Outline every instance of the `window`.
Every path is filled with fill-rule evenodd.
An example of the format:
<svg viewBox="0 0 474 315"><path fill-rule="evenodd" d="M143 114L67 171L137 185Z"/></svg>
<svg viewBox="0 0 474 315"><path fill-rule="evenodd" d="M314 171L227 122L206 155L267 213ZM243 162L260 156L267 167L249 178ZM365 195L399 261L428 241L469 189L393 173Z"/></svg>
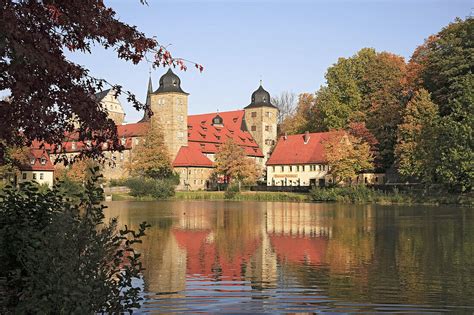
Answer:
<svg viewBox="0 0 474 315"><path fill-rule="evenodd" d="M300 170L299 164L297 167L296 165L296 171L299 172Z"/></svg>
<svg viewBox="0 0 474 315"><path fill-rule="evenodd" d="M177 137L179 138L183 138L184 136L184 132L180 131L177 133Z"/></svg>
<svg viewBox="0 0 474 315"><path fill-rule="evenodd" d="M121 142L122 145L125 145L126 143L126 138L124 137L122 137Z"/></svg>
<svg viewBox="0 0 474 315"><path fill-rule="evenodd" d="M123 161L124 159L124 153L120 153L120 160Z"/></svg>
<svg viewBox="0 0 474 315"><path fill-rule="evenodd" d="M30 157L30 164L33 165L34 165L36 160L33 156L31 159Z"/></svg>
<svg viewBox="0 0 474 315"><path fill-rule="evenodd" d="M37 175L38 174L34 173L33 174L33 180L36 180L37 178L36 174Z"/></svg>
<svg viewBox="0 0 474 315"><path fill-rule="evenodd" d="M71 146L72 150L76 150L76 142L72 142Z"/></svg>
<svg viewBox="0 0 474 315"><path fill-rule="evenodd" d="M26 180L27 178L27 173L23 173L22 176L23 180Z"/></svg>
<svg viewBox="0 0 474 315"><path fill-rule="evenodd" d="M251 117L257 117L257 112L252 112L251 115Z"/></svg>
<svg viewBox="0 0 474 315"><path fill-rule="evenodd" d="M40 173L40 180L43 180L44 178L44 174L42 173Z"/></svg>
<svg viewBox="0 0 474 315"><path fill-rule="evenodd" d="M46 164L46 158L42 157L41 160L41 164L44 165Z"/></svg>
<svg viewBox="0 0 474 315"><path fill-rule="evenodd" d="M292 172L293 172L293 166L289 166L289 171Z"/></svg>
<svg viewBox="0 0 474 315"><path fill-rule="evenodd" d="M140 141L140 139L136 138L135 139L135 144L138 145Z"/></svg>
<svg viewBox="0 0 474 315"><path fill-rule="evenodd" d="M251 126L251 131L256 131L256 126L254 125Z"/></svg>
<svg viewBox="0 0 474 315"><path fill-rule="evenodd" d="M178 118L179 121L183 121L184 119L183 115L179 115Z"/></svg>
<svg viewBox="0 0 474 315"><path fill-rule="evenodd" d="M270 125L266 125L265 127L265 131L271 131L271 126Z"/></svg>
<svg viewBox="0 0 474 315"><path fill-rule="evenodd" d="M275 172L275 166L272 166L272 171Z"/></svg>

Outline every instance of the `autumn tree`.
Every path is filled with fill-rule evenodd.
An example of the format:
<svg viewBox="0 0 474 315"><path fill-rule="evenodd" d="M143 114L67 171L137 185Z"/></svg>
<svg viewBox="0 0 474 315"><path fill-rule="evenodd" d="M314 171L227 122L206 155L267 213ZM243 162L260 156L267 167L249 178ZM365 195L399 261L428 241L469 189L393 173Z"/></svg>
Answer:
<svg viewBox="0 0 474 315"><path fill-rule="evenodd" d="M319 131L319 122L320 114L316 112L316 108L314 104L315 100L315 95L310 93L303 93L298 96L298 100L296 108L293 114L286 117L280 125L280 134L288 133L289 134L293 134L304 133L305 131L314 132Z"/></svg>
<svg viewBox="0 0 474 315"><path fill-rule="evenodd" d="M66 56L66 52L90 53L93 46L98 46L116 51L118 58L137 64L148 55L154 66L170 65L186 69L186 65L182 59L172 58L169 52L154 38L148 37L136 28L118 20L113 9L106 6L102 0L67 1L63 0L25 1L5 0L0 3L0 91L7 93L7 98L0 101L0 164L7 146L29 146L33 140L60 145L65 135L75 130L74 121L78 121L81 127L76 130L76 141L90 141L94 144L82 153L91 156L100 156L102 142L109 141L112 149L120 149L116 127L98 101L91 96L108 84L112 85L118 96L122 91L122 87L92 76L89 70L69 60ZM145 105L137 102L133 94L126 92L128 99L137 110L144 110ZM202 66L195 64L201 71Z"/></svg>
<svg viewBox="0 0 474 315"><path fill-rule="evenodd" d="M353 179L358 173L364 170L371 170L373 167L373 157L370 150L370 145L358 138L343 132L338 132L333 135L324 141L325 153L329 168L330 169L329 174L332 175L335 184L343 183L344 181Z"/></svg>
<svg viewBox="0 0 474 315"><path fill-rule="evenodd" d="M164 136L159 124L157 123L151 123L149 126L145 136L134 149L132 153L131 162L126 166L132 176L143 176L157 179L170 177L173 173L170 159L168 151L164 143Z"/></svg>
<svg viewBox="0 0 474 315"><path fill-rule="evenodd" d="M404 87L406 68L403 58L387 52L377 52L373 49L365 48L350 58L340 58L337 63L329 68L326 75L327 85L323 87L317 92L314 112L319 112L321 116L320 129L325 130L347 128L351 122L364 123L377 140L379 153L377 160L377 164L385 168L390 167L394 160L393 152L396 140L396 129L401 120L401 111L405 103Z"/></svg>
<svg viewBox="0 0 474 315"><path fill-rule="evenodd" d="M252 184L256 182L261 173L259 168L253 159L247 157L243 149L231 139L228 139L220 148L215 157L215 167L216 165L215 173L218 175L222 175L230 179L230 183L237 183L239 186L239 190L242 183L247 184Z"/></svg>
<svg viewBox="0 0 474 315"><path fill-rule="evenodd" d="M404 112L402 124L399 126L397 143L395 151L398 162L398 167L400 174L421 179L425 182L433 182L434 178L433 167L436 163L437 158L434 154L434 148L438 136L435 131L438 118L437 106L431 101L429 93L426 90L422 89L415 93L413 97L408 103Z"/></svg>
<svg viewBox="0 0 474 315"><path fill-rule="evenodd" d="M4 158L3 164L0 164L0 180L10 180L20 175L21 166L29 163L30 150L26 147L11 147L6 150Z"/></svg>

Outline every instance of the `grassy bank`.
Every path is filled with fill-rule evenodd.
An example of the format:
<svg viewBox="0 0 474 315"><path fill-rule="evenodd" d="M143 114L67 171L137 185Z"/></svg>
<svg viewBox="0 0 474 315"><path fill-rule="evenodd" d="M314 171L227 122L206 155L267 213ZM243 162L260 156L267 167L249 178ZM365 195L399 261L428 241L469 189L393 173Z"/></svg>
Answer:
<svg viewBox="0 0 474 315"><path fill-rule="evenodd" d="M280 192L254 192L248 191L236 194L233 198L227 200L244 201L275 201L298 202L310 202L309 195L307 194ZM225 200L225 192L205 191L189 191L187 192L179 191L172 197L168 198L168 200ZM112 200L115 201L131 200L142 201L150 201L155 199L149 196L141 197L135 197L125 193L117 193L112 195Z"/></svg>
<svg viewBox="0 0 474 315"><path fill-rule="evenodd" d="M364 187L346 187L344 188L336 188L314 189L308 194L283 192L258 192L246 191L236 194L230 199L225 199L225 192L205 191L190 191L186 192L180 191L176 192L174 196L166 199L171 200L223 200L246 201L274 201L297 202L331 202L350 203L405 204L409 205L416 204L436 205L447 204L470 206L474 206L474 199L472 195L464 195L444 193L432 194L426 194L392 191L394 192L385 192ZM137 197L132 196L126 193L117 193L112 196L113 201L129 200L144 201L157 200L151 196Z"/></svg>
<svg viewBox="0 0 474 315"><path fill-rule="evenodd" d="M358 186L356 187L342 187L326 188L322 189L318 188L311 190L310 195L311 200L317 202L331 202L354 203L367 203L390 204L422 204L433 205L448 204L468 206L474 206L474 200L472 194L451 194L446 192L430 193L424 193L419 191L415 192L401 192L396 190L387 192L368 188L364 186Z"/></svg>

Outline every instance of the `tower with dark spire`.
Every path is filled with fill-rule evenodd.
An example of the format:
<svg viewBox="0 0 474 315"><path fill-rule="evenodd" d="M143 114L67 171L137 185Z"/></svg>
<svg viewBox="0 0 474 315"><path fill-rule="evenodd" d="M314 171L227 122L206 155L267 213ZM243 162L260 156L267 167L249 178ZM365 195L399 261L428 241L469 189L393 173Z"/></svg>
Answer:
<svg viewBox="0 0 474 315"><path fill-rule="evenodd" d="M159 86L154 92L150 92L152 87L149 81L147 102L150 101L150 108L154 114L149 121L152 123L160 124L164 134L164 142L167 147L169 153L172 161L173 161L181 147L188 145L187 136L188 95L181 87L181 79L170 69L159 79Z"/></svg>
<svg viewBox="0 0 474 315"><path fill-rule="evenodd" d="M262 164L265 164L277 139L277 124L279 111L277 107L271 103L271 98L270 93L263 88L261 80L260 85L258 89L253 92L251 96L251 103L245 107L245 119L248 130L262 150L264 157Z"/></svg>
<svg viewBox="0 0 474 315"><path fill-rule="evenodd" d="M143 118L138 122L149 122L150 120L151 101L151 95L153 92L152 84L151 73L149 77L147 92L146 101L147 110L145 110Z"/></svg>

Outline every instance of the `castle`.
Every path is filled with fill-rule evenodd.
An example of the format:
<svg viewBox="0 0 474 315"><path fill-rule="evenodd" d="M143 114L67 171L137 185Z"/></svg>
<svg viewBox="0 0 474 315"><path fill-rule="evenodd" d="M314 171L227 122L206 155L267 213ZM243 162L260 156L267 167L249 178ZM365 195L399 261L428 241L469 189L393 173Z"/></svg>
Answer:
<svg viewBox="0 0 474 315"><path fill-rule="evenodd" d="M189 94L182 89L180 78L170 69L159 79L159 86L154 92L150 77L147 91L146 104L153 113L151 117L147 111L138 123L123 124L125 114L118 100L113 97L113 91L105 91L95 95L108 112L110 118L116 122L119 136L125 148L122 152L106 152L115 162L114 166L106 166L103 171L106 179L116 179L128 176L128 172L125 167L126 162L130 160L136 146L144 135L150 123L157 122L163 127L164 141L170 156L174 170L180 175L180 183L177 189L186 189L195 190L208 188L210 184L209 178L213 169L214 157L219 148L227 139L231 139L243 149L248 157L254 159L263 169L277 138L277 129L278 109L271 102L270 95L261 85L251 96L251 103L241 110L193 115L188 115L188 100ZM72 143L64 143L68 152L78 150L77 146Z"/></svg>

